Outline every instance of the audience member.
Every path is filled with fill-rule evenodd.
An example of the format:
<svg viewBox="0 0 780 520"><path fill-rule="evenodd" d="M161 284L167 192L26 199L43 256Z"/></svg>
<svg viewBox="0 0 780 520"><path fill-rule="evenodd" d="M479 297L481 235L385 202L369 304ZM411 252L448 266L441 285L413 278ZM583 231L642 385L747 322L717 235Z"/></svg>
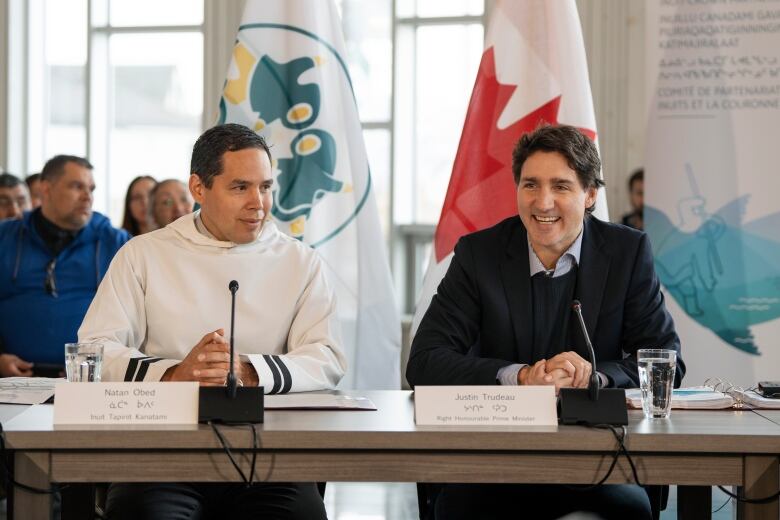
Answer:
<svg viewBox="0 0 780 520"><path fill-rule="evenodd" d="M126 193L122 228L133 236L137 236L156 229L154 222L153 222L149 205L150 197L151 192L157 184L156 180L150 176L146 175L136 177L130 184Z"/></svg>
<svg viewBox="0 0 780 520"><path fill-rule="evenodd" d="M25 214L22 219L0 222L0 343L5 348L0 357L0 376L31 375L32 363L64 365L64 343L76 341L78 328L115 253L130 237L125 231L113 228L106 217L92 210L94 184L91 164L84 158L59 154L47 162L41 174L42 207Z"/></svg>
<svg viewBox="0 0 780 520"><path fill-rule="evenodd" d="M184 215L192 212L194 203L192 196L184 183L176 179L169 179L159 182L152 190L150 196L150 201L153 219L156 225L161 228L166 226Z"/></svg>
<svg viewBox="0 0 780 520"><path fill-rule="evenodd" d="M40 206L42 201L41 194L41 173L35 173L26 177L25 181L29 190L31 199L32 209L36 209Z"/></svg>
<svg viewBox="0 0 780 520"><path fill-rule="evenodd" d="M30 198L27 187L23 181L17 177L9 173L2 173L0 176L0 221L8 219L21 219L24 211L28 211L31 209Z"/></svg>
<svg viewBox="0 0 780 520"><path fill-rule="evenodd" d="M639 230L643 230L643 203L644 189L643 176L644 170L641 168L634 171L629 179L628 188L629 188L630 202L632 207L632 211L622 217L622 224Z"/></svg>

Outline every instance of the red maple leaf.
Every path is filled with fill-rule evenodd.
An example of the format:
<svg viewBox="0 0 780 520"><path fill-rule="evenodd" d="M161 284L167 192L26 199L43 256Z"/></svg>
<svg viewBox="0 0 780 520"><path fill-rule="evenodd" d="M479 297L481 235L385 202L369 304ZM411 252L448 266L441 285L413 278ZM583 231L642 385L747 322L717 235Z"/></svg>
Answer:
<svg viewBox="0 0 780 520"><path fill-rule="evenodd" d="M461 236L493 225L517 213L516 200L516 190L511 170L512 150L521 136L537 128L540 123L557 124L560 96L552 99L506 128L499 130L497 122L512 95L519 86L499 84L496 77L494 50L492 46L483 54L477 78L470 102L451 178L434 240L436 261L440 262L452 252L457 241ZM595 131L580 129L591 138L595 140Z"/></svg>

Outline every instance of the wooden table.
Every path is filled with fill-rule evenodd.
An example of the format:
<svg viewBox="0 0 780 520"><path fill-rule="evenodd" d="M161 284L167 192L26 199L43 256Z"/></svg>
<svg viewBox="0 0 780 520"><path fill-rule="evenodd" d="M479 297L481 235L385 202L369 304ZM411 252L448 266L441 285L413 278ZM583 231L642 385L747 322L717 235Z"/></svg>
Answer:
<svg viewBox="0 0 780 520"><path fill-rule="evenodd" d="M467 482L592 484L603 478L617 445L611 432L575 426L539 427L416 427L411 392L396 391L345 392L370 397L379 411L266 411L266 422L258 427L261 448L257 458L256 474L261 481ZM33 406L22 412L6 405L0 407L8 448L14 450L16 479L26 484L45 488L52 482L90 482L239 481L239 477L208 426L170 429L52 428L52 406ZM631 411L626 445L636 463L641 483L682 485L681 501L703 498L696 486L727 485L742 486L747 497L754 498L777 492L780 454L780 413L776 422L752 412L674 410L669 420L645 420L640 411ZM48 518L48 496L34 495L16 487L14 498L16 518ZM251 433L248 427L220 427L248 474L250 459ZM779 519L778 501L762 505L746 504L737 511L745 519ZM608 483L632 483L631 470L622 456ZM709 511L709 502L698 511Z"/></svg>

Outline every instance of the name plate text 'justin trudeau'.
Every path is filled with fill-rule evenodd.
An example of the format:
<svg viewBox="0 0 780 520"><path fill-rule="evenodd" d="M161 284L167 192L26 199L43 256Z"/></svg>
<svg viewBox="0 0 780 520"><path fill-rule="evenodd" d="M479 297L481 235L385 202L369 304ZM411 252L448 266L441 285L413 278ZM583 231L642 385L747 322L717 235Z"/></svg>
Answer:
<svg viewBox="0 0 780 520"><path fill-rule="evenodd" d="M54 425L193 425L198 423L198 382L91 382L85 383L63 382L55 385Z"/></svg>
<svg viewBox="0 0 780 520"><path fill-rule="evenodd" d="M416 425L497 426L558 426L554 386L416 386L414 392Z"/></svg>

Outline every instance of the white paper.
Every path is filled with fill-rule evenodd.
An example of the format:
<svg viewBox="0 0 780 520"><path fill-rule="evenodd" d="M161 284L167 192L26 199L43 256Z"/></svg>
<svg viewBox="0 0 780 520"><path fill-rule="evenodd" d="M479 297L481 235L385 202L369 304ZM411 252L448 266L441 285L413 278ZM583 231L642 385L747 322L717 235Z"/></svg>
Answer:
<svg viewBox="0 0 780 520"><path fill-rule="evenodd" d="M0 378L0 403L13 404L22 404L31 405L40 404L44 402L54 395L55 387L56 383L66 381L63 378L21 377L9 377L5 378Z"/></svg>
<svg viewBox="0 0 780 520"><path fill-rule="evenodd" d="M708 387L700 386L702 387L691 387L676 389L673 390L672 403L672 409L728 409L733 407L735 401L731 396ZM627 403L631 408L642 409L642 398L641 389L626 389L626 399Z"/></svg>
<svg viewBox="0 0 780 520"><path fill-rule="evenodd" d="M330 394L315 394L300 393L296 394L282 394L268 395L264 396L264 409L292 409L305 410L310 409L314 410L318 409L341 410L376 410L377 408L371 400L365 397L359 396L338 395Z"/></svg>
<svg viewBox="0 0 780 520"><path fill-rule="evenodd" d="M754 391L750 390L742 392L736 391L737 393L741 393L743 402L750 408L765 409L780 409L780 399L774 398L768 398L761 395Z"/></svg>
<svg viewBox="0 0 780 520"><path fill-rule="evenodd" d="M416 386L414 394L416 424L421 425L496 426L558 426L554 386Z"/></svg>

